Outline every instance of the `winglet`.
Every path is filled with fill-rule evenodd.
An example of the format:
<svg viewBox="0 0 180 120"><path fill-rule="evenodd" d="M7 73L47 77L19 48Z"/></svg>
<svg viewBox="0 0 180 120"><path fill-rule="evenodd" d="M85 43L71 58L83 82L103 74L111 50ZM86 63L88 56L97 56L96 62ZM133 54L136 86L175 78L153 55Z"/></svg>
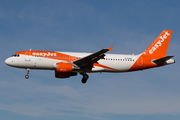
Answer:
<svg viewBox="0 0 180 120"><path fill-rule="evenodd" d="M107 49L110 51L112 51L113 46Z"/></svg>

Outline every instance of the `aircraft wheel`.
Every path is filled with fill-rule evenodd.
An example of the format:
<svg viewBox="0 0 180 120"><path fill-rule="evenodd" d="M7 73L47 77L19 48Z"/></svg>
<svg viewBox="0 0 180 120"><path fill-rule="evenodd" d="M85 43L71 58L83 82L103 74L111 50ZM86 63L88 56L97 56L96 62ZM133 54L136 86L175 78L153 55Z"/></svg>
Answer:
<svg viewBox="0 0 180 120"><path fill-rule="evenodd" d="M83 77L83 79L87 79L86 80L90 77L86 74L84 74Z"/></svg>
<svg viewBox="0 0 180 120"><path fill-rule="evenodd" d="M82 79L81 81L84 85L87 81L87 79Z"/></svg>
<svg viewBox="0 0 180 120"><path fill-rule="evenodd" d="M29 77L29 75L26 75L25 78L28 79Z"/></svg>
<svg viewBox="0 0 180 120"><path fill-rule="evenodd" d="M84 84L88 81L86 80L90 77L86 74L84 74L82 80L80 81Z"/></svg>
<svg viewBox="0 0 180 120"><path fill-rule="evenodd" d="M30 71L29 67L28 69L27 67L27 75L25 75L25 78L28 79L29 77L29 75L28 75Z"/></svg>

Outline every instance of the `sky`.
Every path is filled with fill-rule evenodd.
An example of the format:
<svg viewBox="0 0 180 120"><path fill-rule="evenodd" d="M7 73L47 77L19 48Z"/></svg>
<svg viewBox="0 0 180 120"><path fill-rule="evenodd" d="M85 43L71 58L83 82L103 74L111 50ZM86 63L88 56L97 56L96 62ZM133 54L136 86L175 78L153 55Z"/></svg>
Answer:
<svg viewBox="0 0 180 120"><path fill-rule="evenodd" d="M81 120L122 120L180 120L180 75L179 64L180 56L179 54L180 36L179 32L180 28L180 9L178 0L135 0L128 0L124 1L120 0L29 0L0 0L0 51L1 55L0 60L0 115L2 120L19 120L23 119L28 120ZM5 65L4 60L19 51L28 50L47 50L56 51L79 52L96 52L104 48L113 47L112 51L107 53L116 54L138 54L144 51L158 36L164 30L173 30L171 39L167 53L167 55L175 55L176 63L171 65L147 70L128 73L99 73L89 74L89 78L86 84L81 83L82 76L80 75L64 79L59 79L55 78L54 71L36 70L31 70L29 79L25 81L26 70L22 69L13 68Z"/></svg>

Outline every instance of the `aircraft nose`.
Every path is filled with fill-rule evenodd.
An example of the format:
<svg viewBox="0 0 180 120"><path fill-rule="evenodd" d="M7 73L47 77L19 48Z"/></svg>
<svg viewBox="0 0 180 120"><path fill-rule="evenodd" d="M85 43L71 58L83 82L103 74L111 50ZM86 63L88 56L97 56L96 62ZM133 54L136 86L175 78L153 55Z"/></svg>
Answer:
<svg viewBox="0 0 180 120"><path fill-rule="evenodd" d="M10 62L10 58L7 58L5 61L6 66L7 65L10 65L11 61Z"/></svg>

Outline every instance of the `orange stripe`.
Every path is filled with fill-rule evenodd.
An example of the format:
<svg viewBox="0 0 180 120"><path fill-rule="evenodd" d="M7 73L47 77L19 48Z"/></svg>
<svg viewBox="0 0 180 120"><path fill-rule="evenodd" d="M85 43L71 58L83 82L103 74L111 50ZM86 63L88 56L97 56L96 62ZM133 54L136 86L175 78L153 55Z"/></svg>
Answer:
<svg viewBox="0 0 180 120"><path fill-rule="evenodd" d="M94 66L96 66L109 69L113 70L118 71L118 70L104 65L96 63L94 63Z"/></svg>
<svg viewBox="0 0 180 120"><path fill-rule="evenodd" d="M78 58L77 57L64 54L58 52L50 51L20 51L22 52L18 52L15 54L27 55L32 56L36 56L41 57L39 56L44 57L50 59L62 60L67 61L71 61L78 60Z"/></svg>

